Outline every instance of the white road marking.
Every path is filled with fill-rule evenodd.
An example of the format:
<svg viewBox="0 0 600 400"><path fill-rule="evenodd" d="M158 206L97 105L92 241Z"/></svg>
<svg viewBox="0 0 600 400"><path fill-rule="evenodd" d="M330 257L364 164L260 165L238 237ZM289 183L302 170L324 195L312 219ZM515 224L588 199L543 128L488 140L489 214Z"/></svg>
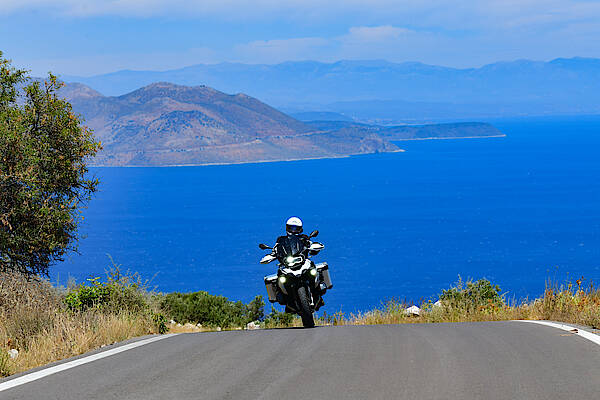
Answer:
<svg viewBox="0 0 600 400"><path fill-rule="evenodd" d="M98 353L61 364L34 372L5 382L0 384L0 392L6 390L40 379L53 374L79 366L85 364L141 346L177 335L178 334L166 334L131 343Z"/></svg>
<svg viewBox="0 0 600 400"><path fill-rule="evenodd" d="M564 330L576 335L580 336L593 342L600 345L600 336L590 332L571 326L559 323L550 322L546 321L532 320L514 320L518 322L523 322L534 323L548 326Z"/></svg>

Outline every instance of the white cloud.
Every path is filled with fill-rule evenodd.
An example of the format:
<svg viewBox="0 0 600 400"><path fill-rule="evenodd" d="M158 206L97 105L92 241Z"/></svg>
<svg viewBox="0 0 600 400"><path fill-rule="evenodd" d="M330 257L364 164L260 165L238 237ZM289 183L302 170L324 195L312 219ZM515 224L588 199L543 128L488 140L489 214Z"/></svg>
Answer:
<svg viewBox="0 0 600 400"><path fill-rule="evenodd" d="M258 41L237 45L233 48L231 61L263 63L276 63L289 60L305 60L336 61L342 59L386 59L392 61L404 61L408 58L414 60L422 60L424 51L432 51L432 49L445 39L427 31L418 32L410 29L388 25L382 26L363 26L351 27L345 34L328 38L312 37Z"/></svg>
<svg viewBox="0 0 600 400"><path fill-rule="evenodd" d="M38 65L48 65L54 70L106 71L122 68L165 69L206 62L235 61L254 63L274 63L290 60L386 59L392 61L416 61L453 66L474 66L496 61L518 58L548 59L578 55L600 57L600 2L579 0L368 0L224 0L0 0L0 22L10 14L34 10L75 20L96 16L117 16L131 18L162 17L176 19L197 19L200 25L206 17L231 27L231 35L213 49L205 48L200 51L174 51L167 57L130 53L108 55L95 62L84 56L67 59L39 60ZM243 25L254 37L273 21L289 23L289 31L271 34L260 33L263 40L245 41L235 28ZM304 34L292 35L296 29ZM164 52L170 49L156 49Z"/></svg>
<svg viewBox="0 0 600 400"><path fill-rule="evenodd" d="M600 47L593 40L581 41L573 40L577 36L596 37L600 36L600 24L566 24L553 31L538 35L525 34L520 30L509 32L505 30L454 36L434 31L410 29L391 25L351 27L345 34L327 38L311 37L260 41L237 45L228 55L228 60L253 63L276 63L288 60L315 60L329 62L344 59L382 59L395 62L416 61L432 64L460 67L471 67L503 60L510 60L519 58L550 59L561 56L568 57L580 55L591 55L600 56Z"/></svg>
<svg viewBox="0 0 600 400"><path fill-rule="evenodd" d="M0 0L0 14L9 14L22 11L43 10L59 15L75 17L104 16L108 15L127 17L214 17L226 20L236 19L245 21L270 19L275 17L290 20L301 21L312 20L321 21L350 18L383 25L391 23L395 25L447 29L463 29L482 28L486 29L566 23L600 18L600 2L591 0L433 0L424 1L404 0L330 0L326 2L319 0Z"/></svg>

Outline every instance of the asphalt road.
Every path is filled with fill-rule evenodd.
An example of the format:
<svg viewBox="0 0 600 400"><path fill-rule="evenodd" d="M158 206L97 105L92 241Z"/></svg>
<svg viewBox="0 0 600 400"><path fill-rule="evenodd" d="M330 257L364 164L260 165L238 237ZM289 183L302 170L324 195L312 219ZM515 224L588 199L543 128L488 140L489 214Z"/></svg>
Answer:
<svg viewBox="0 0 600 400"><path fill-rule="evenodd" d="M288 329L189 334L178 335L98 360L1 392L0 399L241 399L545 399L600 399L600 346L583 338L555 328L520 322L489 322L452 324L416 324L369 326L323 327L312 329Z"/></svg>

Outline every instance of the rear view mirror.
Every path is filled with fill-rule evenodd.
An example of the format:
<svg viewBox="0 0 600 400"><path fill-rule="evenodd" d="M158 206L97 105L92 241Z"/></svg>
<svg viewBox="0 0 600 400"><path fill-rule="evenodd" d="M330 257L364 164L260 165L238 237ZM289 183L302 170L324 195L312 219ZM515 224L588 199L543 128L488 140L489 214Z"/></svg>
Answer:
<svg viewBox="0 0 600 400"><path fill-rule="evenodd" d="M319 231L318 230L314 230L314 232L313 230L309 236L309 238L317 237L319 233Z"/></svg>
<svg viewBox="0 0 600 400"><path fill-rule="evenodd" d="M317 252L323 249L324 247L324 245L320 243L315 242L311 244L309 248L310 251L315 251Z"/></svg>
<svg viewBox="0 0 600 400"><path fill-rule="evenodd" d="M270 249L271 249L273 248L265 244L260 243L262 244L259 244L259 248L263 250Z"/></svg>
<svg viewBox="0 0 600 400"><path fill-rule="evenodd" d="M269 254L269 255L264 256L260 261L261 264L267 264L271 262L276 259L276 257L272 255Z"/></svg>

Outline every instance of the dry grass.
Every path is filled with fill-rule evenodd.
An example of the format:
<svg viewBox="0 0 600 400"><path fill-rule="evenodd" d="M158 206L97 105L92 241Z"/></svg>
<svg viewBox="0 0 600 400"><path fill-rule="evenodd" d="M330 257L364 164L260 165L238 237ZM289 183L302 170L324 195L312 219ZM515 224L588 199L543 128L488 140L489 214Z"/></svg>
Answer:
<svg viewBox="0 0 600 400"><path fill-rule="evenodd" d="M30 280L18 275L0 273L0 377L5 376L83 353L112 343L147 334L157 333L157 325L152 313L135 309L115 311L115 308L91 308L84 311L69 311L64 302L65 292L54 287L45 280ZM444 297L438 306L428 302L420 305L421 312L420 316L409 316L404 311L409 304L392 301L377 309L362 313L346 315L340 312L330 316L325 316L316 321L317 325L360 325L507 320L519 319L552 320L584 325L600 329L600 291L591 285L583 287L580 280L573 284L549 285L541 298L509 305L501 297L489 292L493 285L476 286L478 282L467 282L466 286L460 282L446 293L453 291L453 295ZM291 318L273 310L271 315L260 326L264 328L297 327L302 325L300 318ZM219 330L215 327L200 327L189 323L184 325L170 323L165 326L170 333L204 332ZM12 360L7 353L11 348L19 351L18 357ZM240 330L240 326L228 330Z"/></svg>
<svg viewBox="0 0 600 400"><path fill-rule="evenodd" d="M148 315L124 311L116 313L108 313L97 310L90 310L82 312L72 312L65 310L62 301L64 294L44 280L34 279L29 280L19 275L3 273L0 276L0 376L5 376L49 363L58 360L81 354L108 344L151 333L156 333L156 326ZM18 357L12 360L6 353L11 349L19 350Z"/></svg>
<svg viewBox="0 0 600 400"><path fill-rule="evenodd" d="M575 284L555 285L548 285L543 296L533 301L524 301L518 304L507 305L504 301L497 303L490 301L486 304L480 304L476 306L468 306L464 304L454 304L450 301L442 301L440 306L434 306L430 301L421 305L421 314L417 316L407 315L404 310L410 305L394 301L389 302L379 309L361 313L345 315L340 313L321 320L320 324L347 325L362 325L416 323L492 321L525 319L538 320L552 320L589 326L596 329L600 329L600 291L591 285L583 288L579 279Z"/></svg>
<svg viewBox="0 0 600 400"><path fill-rule="evenodd" d="M531 319L549 320L553 320L589 326L600 330L600 291L591 282L587 287L583 287L582 282L582 278L574 283L568 283L562 286L552 285L548 285L543 297L534 301L529 306Z"/></svg>
<svg viewBox="0 0 600 400"><path fill-rule="evenodd" d="M148 320L137 316L124 314L118 315L108 315L90 312L85 314L77 315L70 315L66 313L55 313L51 319L51 325L41 331L30 339L27 347L20 348L18 357L9 363L9 372L15 373L46 364L58 360L81 354L108 344L147 334L153 333L153 325L148 323Z"/></svg>

